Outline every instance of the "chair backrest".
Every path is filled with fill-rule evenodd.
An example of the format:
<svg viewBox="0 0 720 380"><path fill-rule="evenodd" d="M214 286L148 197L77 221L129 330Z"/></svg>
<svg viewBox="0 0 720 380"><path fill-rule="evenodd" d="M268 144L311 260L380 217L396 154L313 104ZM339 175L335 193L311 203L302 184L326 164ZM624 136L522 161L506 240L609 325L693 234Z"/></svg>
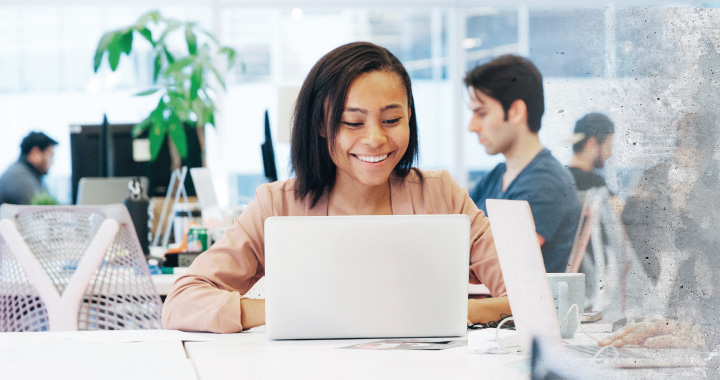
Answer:
<svg viewBox="0 0 720 380"><path fill-rule="evenodd" d="M161 328L161 314L162 302L152 281L147 264L126 207L120 204L104 206L24 206L2 205L0 211L0 331L87 330L144 329Z"/></svg>
<svg viewBox="0 0 720 380"><path fill-rule="evenodd" d="M599 188L593 188L578 193L582 205L581 210L581 215L575 237L566 271L568 273L577 273L579 270L590 241L593 230L597 225L599 211L601 202L607 199L607 190L603 191Z"/></svg>

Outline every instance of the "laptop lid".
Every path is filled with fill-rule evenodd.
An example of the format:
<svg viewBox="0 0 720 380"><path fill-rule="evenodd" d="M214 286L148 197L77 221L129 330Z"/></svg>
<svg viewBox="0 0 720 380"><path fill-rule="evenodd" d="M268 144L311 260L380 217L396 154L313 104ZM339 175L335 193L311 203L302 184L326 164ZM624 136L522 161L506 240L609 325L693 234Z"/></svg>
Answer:
<svg viewBox="0 0 720 380"><path fill-rule="evenodd" d="M467 290L470 241L470 221L467 215L406 215L402 216L341 216L271 217L265 221L266 334L269 339L389 338L410 337L461 336L466 330L468 295Z"/></svg>
<svg viewBox="0 0 720 380"><path fill-rule="evenodd" d="M122 203L131 194L128 185L135 177L112 177L108 178L102 177L84 177L79 180L76 205L104 205ZM147 198L149 181L147 177L139 177L143 195Z"/></svg>
<svg viewBox="0 0 720 380"><path fill-rule="evenodd" d="M486 203L488 215L509 300L522 349L529 353L533 336L561 342L559 325L536 231L530 207L527 201L487 199Z"/></svg>
<svg viewBox="0 0 720 380"><path fill-rule="evenodd" d="M199 203L201 208L203 223L204 226L213 227L224 224L224 216L217 197L211 173L209 169L205 168L191 168L190 173Z"/></svg>

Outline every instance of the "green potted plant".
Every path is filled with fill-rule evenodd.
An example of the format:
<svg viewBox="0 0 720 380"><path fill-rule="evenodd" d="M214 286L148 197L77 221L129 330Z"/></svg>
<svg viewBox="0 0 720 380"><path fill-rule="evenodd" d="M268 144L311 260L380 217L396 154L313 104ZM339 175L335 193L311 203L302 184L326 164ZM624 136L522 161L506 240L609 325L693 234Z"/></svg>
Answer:
<svg viewBox="0 0 720 380"><path fill-rule="evenodd" d="M226 70L232 68L235 63L236 53L233 48L220 45L215 36L199 27L196 23L165 18L157 11L153 10L143 15L132 25L105 33L100 40L94 56L94 70L97 74L105 56L112 71L117 69L122 55L130 55L138 38L146 40L152 47L151 56L154 67L153 72L154 87L136 94L141 97L161 93L159 102L146 118L133 127L133 136L137 138L148 130L151 161L155 160L165 141L168 141L173 159L173 169L180 167L180 158L186 161L188 154L188 138L187 133L193 130L197 131L201 155L200 160L205 167L204 127L208 125L215 126L215 106L214 97L218 86L223 92L226 88L223 72L217 65L221 58L227 63ZM172 50L167 43L169 35L183 33L186 46L182 51Z"/></svg>

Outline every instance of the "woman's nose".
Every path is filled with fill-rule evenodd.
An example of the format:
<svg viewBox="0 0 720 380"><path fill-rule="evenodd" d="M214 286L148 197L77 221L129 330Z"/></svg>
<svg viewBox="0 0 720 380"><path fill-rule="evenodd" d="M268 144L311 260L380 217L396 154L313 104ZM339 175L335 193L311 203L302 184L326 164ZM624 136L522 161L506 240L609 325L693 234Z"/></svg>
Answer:
<svg viewBox="0 0 720 380"><path fill-rule="evenodd" d="M382 127L379 123L373 123L369 124L364 137L364 142L372 146L379 146L385 143L387 140L384 129Z"/></svg>

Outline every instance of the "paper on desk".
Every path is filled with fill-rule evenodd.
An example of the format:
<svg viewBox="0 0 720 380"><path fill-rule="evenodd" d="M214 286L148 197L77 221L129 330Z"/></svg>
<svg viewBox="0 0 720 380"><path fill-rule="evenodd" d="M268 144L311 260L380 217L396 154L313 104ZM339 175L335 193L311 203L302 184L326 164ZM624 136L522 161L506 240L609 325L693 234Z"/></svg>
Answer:
<svg viewBox="0 0 720 380"><path fill-rule="evenodd" d="M176 341L214 341L218 339L214 334L200 333L189 333L176 330L100 330L96 331L69 331L47 332L30 332L0 333L0 347L15 346L27 346L38 345L52 339L63 339L76 341L102 343L122 343L145 342Z"/></svg>
<svg viewBox="0 0 720 380"><path fill-rule="evenodd" d="M468 345L466 340L451 340L442 338L438 339L434 339L394 339L384 340L362 343L340 348L361 349L384 350L441 350Z"/></svg>

